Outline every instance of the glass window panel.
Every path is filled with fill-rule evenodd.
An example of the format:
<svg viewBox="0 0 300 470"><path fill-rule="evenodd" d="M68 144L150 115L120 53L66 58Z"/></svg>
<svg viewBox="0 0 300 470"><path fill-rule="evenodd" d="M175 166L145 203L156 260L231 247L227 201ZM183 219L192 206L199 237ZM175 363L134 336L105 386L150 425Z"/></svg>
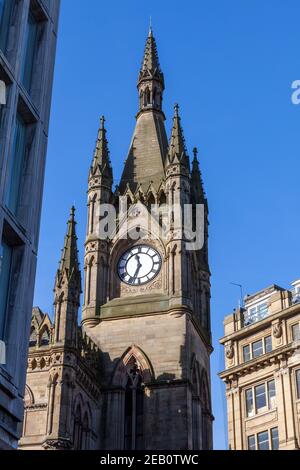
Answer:
<svg viewBox="0 0 300 470"><path fill-rule="evenodd" d="M263 432L262 432L257 435L258 443L258 449L261 450L270 450L269 440L269 436L267 431Z"/></svg>
<svg viewBox="0 0 300 470"><path fill-rule="evenodd" d="M30 92L33 70L35 55L37 46L38 28L38 23L35 18L31 12L29 12L27 27L25 45L25 49L23 58L22 77L22 81L24 85L28 92Z"/></svg>
<svg viewBox="0 0 300 470"><path fill-rule="evenodd" d="M255 358L261 356L263 353L263 343L261 339L260 341L254 342L252 345L252 354L253 358Z"/></svg>
<svg viewBox="0 0 300 470"><path fill-rule="evenodd" d="M0 339L3 339L4 333L6 315L9 286L11 269L12 253L13 249L2 240L0 247Z"/></svg>
<svg viewBox="0 0 300 470"><path fill-rule="evenodd" d="M256 447L255 436L253 435L249 436L248 437L248 450L256 450Z"/></svg>
<svg viewBox="0 0 300 470"><path fill-rule="evenodd" d="M266 399L265 384L263 384L256 387L255 388L255 397L256 411L258 412L262 410L266 407L267 404Z"/></svg>
<svg viewBox="0 0 300 470"><path fill-rule="evenodd" d="M292 337L293 341L297 341L300 340L300 330L299 323L292 326Z"/></svg>
<svg viewBox="0 0 300 470"><path fill-rule="evenodd" d="M273 337L269 336L265 338L265 353L268 353L272 351L272 338Z"/></svg>
<svg viewBox="0 0 300 470"><path fill-rule="evenodd" d="M250 345L248 345L243 347L243 358L244 362L246 362L250 360L251 360L250 347Z"/></svg>
<svg viewBox="0 0 300 470"><path fill-rule="evenodd" d="M273 380L269 382L268 381L267 387L268 385L268 397L269 409L272 409L276 407L276 394L275 381Z"/></svg>
<svg viewBox="0 0 300 470"><path fill-rule="evenodd" d="M26 126L20 116L17 116L14 136L11 154L8 164L8 184L6 192L6 203L10 210L14 213L16 213L19 200L20 189L21 185L21 180L23 168L26 146Z"/></svg>
<svg viewBox="0 0 300 470"><path fill-rule="evenodd" d="M271 430L271 434L272 446L272 450L278 450L279 448L279 441L278 428L274 428L272 429Z"/></svg>
<svg viewBox="0 0 300 470"><path fill-rule="evenodd" d="M0 49L5 53L7 45L9 29L10 25L11 16L14 3L14 0L0 0Z"/></svg>
<svg viewBox="0 0 300 470"><path fill-rule="evenodd" d="M268 303L266 302L264 303L263 303L259 305L258 304L257 310L259 314L259 315L263 315L267 314L268 310Z"/></svg>
<svg viewBox="0 0 300 470"><path fill-rule="evenodd" d="M297 398L300 399L300 370L297 370L296 373L296 377L297 393Z"/></svg>
<svg viewBox="0 0 300 470"><path fill-rule="evenodd" d="M246 391L246 402L247 416L250 417L254 415L254 408L253 393L252 389L250 389Z"/></svg>

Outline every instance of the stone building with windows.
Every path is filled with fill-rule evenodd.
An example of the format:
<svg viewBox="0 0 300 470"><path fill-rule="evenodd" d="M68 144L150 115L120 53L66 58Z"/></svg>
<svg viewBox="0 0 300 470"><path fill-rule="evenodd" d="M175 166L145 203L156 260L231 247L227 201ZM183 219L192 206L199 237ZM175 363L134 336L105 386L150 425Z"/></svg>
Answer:
<svg viewBox="0 0 300 470"><path fill-rule="evenodd" d="M60 0L0 0L0 81L2 88L0 111L0 348L1 352L0 377L0 449L16 448L22 432L23 406L27 362L28 342L31 318L40 219L51 99Z"/></svg>
<svg viewBox="0 0 300 470"><path fill-rule="evenodd" d="M195 148L191 166L184 139L178 105L175 110L171 135L168 143L162 106L165 83L158 57L155 39L150 28L138 81L138 111L134 133L119 186L113 190L113 173L106 134L105 121L102 117L88 179L88 218L84 257L84 298L81 327L77 326L81 285L77 254L74 215L73 210L68 225L68 232L55 284L55 316L53 324L39 309L35 309L32 321L26 392L26 408L23 436L19 444L22 449L148 449L212 449L212 417L210 393L210 355L212 351L210 323L210 274L208 260L208 208ZM150 210L154 206L163 210L164 206L181 208L189 203L195 211L197 203L204 207L204 245L199 250L189 251L182 227L174 216L166 237L161 236L163 221L161 214L155 219ZM103 215L101 207L108 202L115 208L116 229L100 237ZM121 207L126 200L126 224Z"/></svg>
<svg viewBox="0 0 300 470"><path fill-rule="evenodd" d="M233 450L290 450L299 449L300 443L300 280L293 283L289 290L273 285L259 292L245 298L244 307L236 310L224 320L225 335L221 340L225 350L225 371L219 375L226 385L229 448Z"/></svg>

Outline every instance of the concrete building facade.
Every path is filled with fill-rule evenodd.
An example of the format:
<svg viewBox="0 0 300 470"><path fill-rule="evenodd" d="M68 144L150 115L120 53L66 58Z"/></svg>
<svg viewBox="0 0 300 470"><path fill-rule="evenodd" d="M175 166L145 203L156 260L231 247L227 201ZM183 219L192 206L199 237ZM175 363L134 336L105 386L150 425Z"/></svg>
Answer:
<svg viewBox="0 0 300 470"><path fill-rule="evenodd" d="M300 439L300 281L296 281L289 290L273 285L255 294L246 297L244 307L236 310L224 320L225 335L221 340L225 350L225 370L219 375L226 385L229 448L233 450L290 450L299 449Z"/></svg>
<svg viewBox="0 0 300 470"><path fill-rule="evenodd" d="M81 328L77 328L79 280L74 288L74 273L79 270L74 230L69 229L55 286L55 325L37 309L33 315L27 379L26 418L20 447L24 449L52 448L126 450L149 449L212 449L212 417L210 393L210 355L212 351L210 324L210 274L208 262L208 208L195 148L192 166L186 149L178 106L175 107L172 131L168 142L162 105L165 82L158 58L156 42L150 28L138 81L138 110L136 125L121 180L117 188L113 189L113 176L104 118L101 119L95 151L88 177L88 220L85 246L82 318ZM196 251L189 251L182 228L175 217L164 239L161 235L162 217L154 218L150 212L151 206L174 208L176 204L182 208L186 204L202 204L204 216L204 246ZM104 237L100 235L103 216L102 206L109 202L115 209L116 228ZM99 367L88 363L90 355L98 360ZM125 219L121 205L126 201ZM45 327L47 339L43 344ZM72 218L67 226L75 224Z"/></svg>
<svg viewBox="0 0 300 470"><path fill-rule="evenodd" d="M40 220L51 98L60 0L0 0L0 78L5 105L0 106L0 308L0 339L1 343L0 386L0 449L16 448L22 432L23 406L28 348Z"/></svg>

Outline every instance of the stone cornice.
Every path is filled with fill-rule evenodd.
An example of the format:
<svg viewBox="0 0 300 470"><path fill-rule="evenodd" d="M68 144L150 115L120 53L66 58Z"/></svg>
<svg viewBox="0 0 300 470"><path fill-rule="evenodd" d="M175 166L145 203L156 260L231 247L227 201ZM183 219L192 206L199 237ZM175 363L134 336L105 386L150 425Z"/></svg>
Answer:
<svg viewBox="0 0 300 470"><path fill-rule="evenodd" d="M270 326L274 320L287 318L290 316L300 313L300 302L276 313L270 314L266 318L262 320L240 329L220 339L219 343L223 345L227 342L231 340L233 341L241 339L250 335L258 331L265 329Z"/></svg>
<svg viewBox="0 0 300 470"><path fill-rule="evenodd" d="M87 364L87 359L80 355L80 350L74 348L61 346L57 346L53 345L46 351L37 350L31 351L28 356L28 362L30 363L32 359L42 358L45 359L46 365L42 369L37 367L35 370L28 369L26 373L39 373L45 371L45 372L50 370L54 367L58 367L62 368L67 367L73 369L78 375L78 370L80 369L84 375L88 377L88 380L92 381L99 390L99 376L96 369ZM78 362L76 363L66 360L66 356L70 354L77 359ZM50 358L56 357L56 354L60 356L58 361L54 360L50 361Z"/></svg>
<svg viewBox="0 0 300 470"><path fill-rule="evenodd" d="M267 354L262 355L257 358L230 368L218 374L221 379L225 382L227 382L234 378L246 375L254 371L256 371L273 364L280 364L284 360L286 360L296 352L294 351L300 350L300 344L294 342L279 348L275 349L271 352Z"/></svg>

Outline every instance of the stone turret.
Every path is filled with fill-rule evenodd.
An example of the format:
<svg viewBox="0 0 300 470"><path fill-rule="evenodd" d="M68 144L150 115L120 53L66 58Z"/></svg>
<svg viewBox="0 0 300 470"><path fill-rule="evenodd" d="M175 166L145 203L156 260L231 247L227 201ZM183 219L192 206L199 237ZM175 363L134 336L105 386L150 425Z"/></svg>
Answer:
<svg viewBox="0 0 300 470"><path fill-rule="evenodd" d="M101 205L112 202L112 197L113 173L110 161L108 143L106 135L105 122L104 116L102 116L100 122L96 146L89 174L88 187L88 214L87 233L85 245L85 263L84 267L85 271L84 300L82 320L84 325L95 326L99 321L99 308L106 302L107 272L107 259L108 241L99 239L99 226L101 215Z"/></svg>
<svg viewBox="0 0 300 470"><path fill-rule="evenodd" d="M81 275L79 266L77 244L75 213L75 208L72 206L69 220L67 224L68 226L58 270L56 275L54 292L55 296L54 304L55 310L55 320L54 343L63 343L69 345L76 346L78 322L78 310L80 305L81 283Z"/></svg>

